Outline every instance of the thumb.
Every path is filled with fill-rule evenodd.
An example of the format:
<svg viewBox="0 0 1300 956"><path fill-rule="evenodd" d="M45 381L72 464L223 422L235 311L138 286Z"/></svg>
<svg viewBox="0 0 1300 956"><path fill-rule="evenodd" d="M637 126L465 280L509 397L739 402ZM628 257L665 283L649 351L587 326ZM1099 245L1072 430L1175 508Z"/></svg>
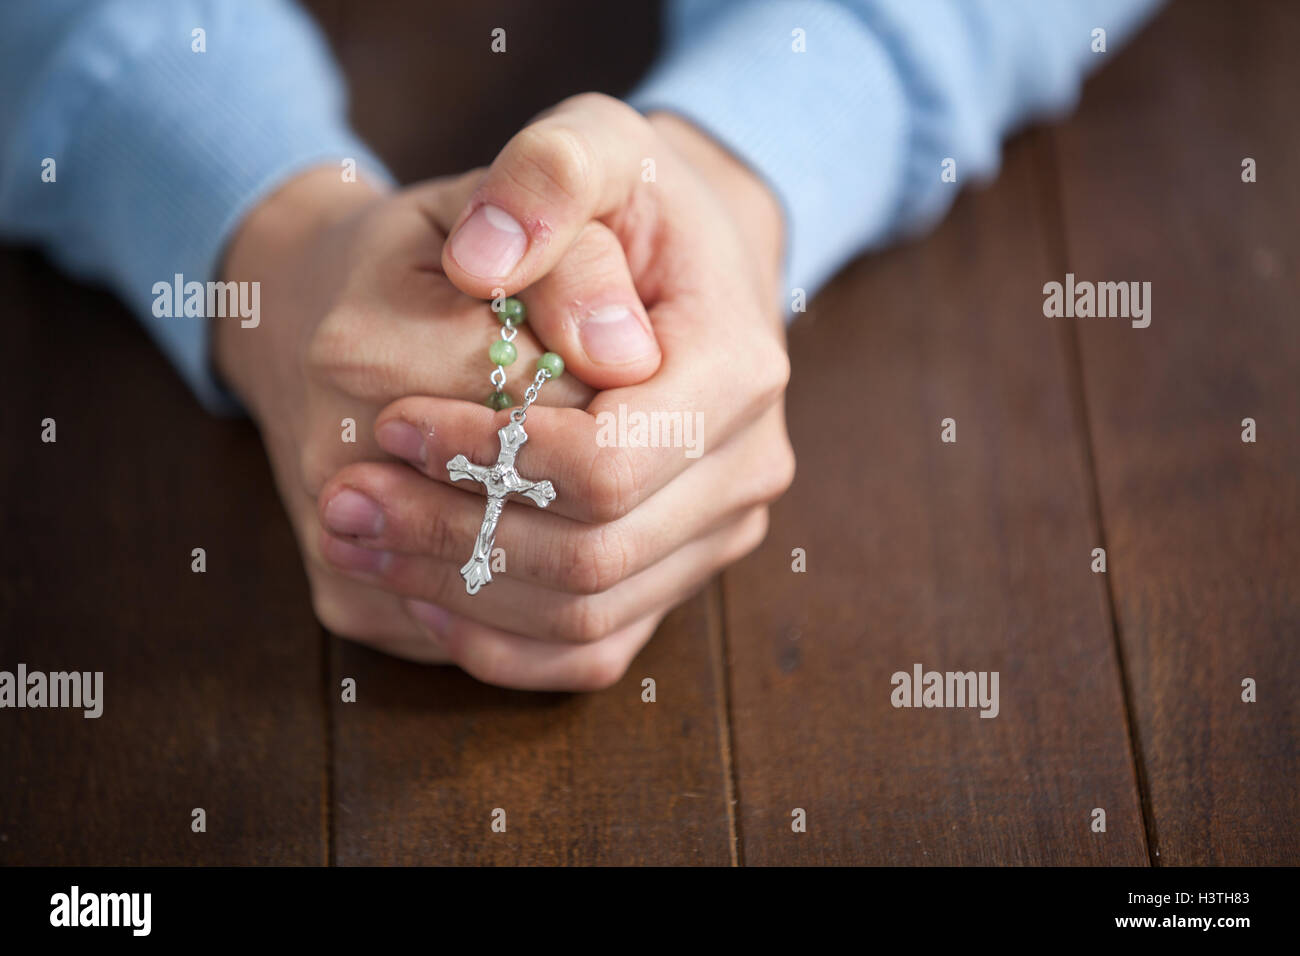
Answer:
<svg viewBox="0 0 1300 956"><path fill-rule="evenodd" d="M451 230L441 258L446 276L465 293L481 298L513 294L551 271L589 223L624 209L638 183L641 157L645 155L652 134L648 123L632 107L600 94L584 94L565 101L514 136L490 166Z"/></svg>
<svg viewBox="0 0 1300 956"><path fill-rule="evenodd" d="M586 224L555 268L520 294L528 311L527 323L546 349L558 353L576 377L593 388L601 390L642 383L658 370L662 355L648 315L636 289L623 250L612 230L598 221Z"/></svg>

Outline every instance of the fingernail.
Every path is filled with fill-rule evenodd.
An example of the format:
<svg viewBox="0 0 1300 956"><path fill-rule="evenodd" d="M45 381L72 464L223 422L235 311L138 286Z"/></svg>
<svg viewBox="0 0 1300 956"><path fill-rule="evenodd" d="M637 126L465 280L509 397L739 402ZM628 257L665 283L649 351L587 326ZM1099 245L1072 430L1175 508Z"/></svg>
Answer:
<svg viewBox="0 0 1300 956"><path fill-rule="evenodd" d="M393 420L383 424L376 432L376 438L381 448L390 454L418 465L427 463L427 447L422 434L415 426L401 420Z"/></svg>
<svg viewBox="0 0 1300 956"><path fill-rule="evenodd" d="M581 320L579 332L584 350L593 361L602 364L625 364L653 353L656 345L649 332L638 318L624 306L609 306L595 311Z"/></svg>
<svg viewBox="0 0 1300 956"><path fill-rule="evenodd" d="M376 536L383 530L384 520L383 511L377 503L365 495L352 489L344 489L330 499L324 510L323 517L326 527L335 534L369 537Z"/></svg>
<svg viewBox="0 0 1300 956"><path fill-rule="evenodd" d="M413 599L409 599L406 603L409 613L419 622L432 630L439 635L446 634L450 618L449 612L439 606L426 602Z"/></svg>
<svg viewBox="0 0 1300 956"><path fill-rule="evenodd" d="M522 227L511 215L494 205L482 205L461 226L449 243L451 256L466 272L481 278L505 278L524 255L527 245L527 237Z"/></svg>
<svg viewBox="0 0 1300 956"><path fill-rule="evenodd" d="M392 559L391 552L368 549L338 538L326 537L322 546L322 554L330 563L344 570L370 574L381 574L387 569Z"/></svg>

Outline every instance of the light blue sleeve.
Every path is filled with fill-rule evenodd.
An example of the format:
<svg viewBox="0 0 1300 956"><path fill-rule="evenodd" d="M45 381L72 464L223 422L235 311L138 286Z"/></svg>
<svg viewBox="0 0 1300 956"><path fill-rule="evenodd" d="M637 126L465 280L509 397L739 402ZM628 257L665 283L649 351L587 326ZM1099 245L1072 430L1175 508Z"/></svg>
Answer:
<svg viewBox="0 0 1300 956"><path fill-rule="evenodd" d="M787 283L810 294L857 253L930 226L946 213L957 187L940 179L944 159L954 159L958 183L989 178L998 170L1001 140L1019 124L1070 110L1088 71L1100 65L1159 5L1159 0L676 0L670 4L665 55L628 100L644 113L659 109L680 113L714 136L766 180L782 203L787 220ZM1106 53L1093 52L1095 29L1105 30Z"/></svg>
<svg viewBox="0 0 1300 956"><path fill-rule="evenodd" d="M347 126L344 90L324 40L308 17L285 0L6 0L0 14L0 236L40 245L62 266L80 277L107 283L131 306L204 404L215 412L237 408L209 368L208 322L231 319L157 318L152 311L154 284L182 273L187 282L213 279L225 243L248 209L289 177L313 165L355 157L360 175L388 181L390 175ZM53 159L53 182L41 175Z"/></svg>

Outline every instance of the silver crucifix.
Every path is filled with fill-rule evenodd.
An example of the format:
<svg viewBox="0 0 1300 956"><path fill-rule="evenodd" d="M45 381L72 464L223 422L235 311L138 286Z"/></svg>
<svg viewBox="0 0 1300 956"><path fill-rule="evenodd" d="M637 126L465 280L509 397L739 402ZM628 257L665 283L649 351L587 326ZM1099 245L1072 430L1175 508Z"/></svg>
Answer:
<svg viewBox="0 0 1300 956"><path fill-rule="evenodd" d="M497 524L508 494L519 494L529 498L544 509L557 496L550 480L534 482L522 478L515 468L515 456L528 437L521 424L513 419L498 431L500 454L494 466L482 466L472 463L462 454L457 455L446 464L451 480L471 479L483 483L487 496L485 514L469 561L460 569L468 593L472 595L492 580L489 565Z"/></svg>

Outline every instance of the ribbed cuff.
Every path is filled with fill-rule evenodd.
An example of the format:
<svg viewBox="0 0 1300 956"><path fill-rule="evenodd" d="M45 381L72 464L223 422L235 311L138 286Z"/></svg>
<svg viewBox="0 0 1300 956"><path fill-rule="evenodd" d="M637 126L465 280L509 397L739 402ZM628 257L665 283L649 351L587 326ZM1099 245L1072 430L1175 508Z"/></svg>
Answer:
<svg viewBox="0 0 1300 956"><path fill-rule="evenodd" d="M745 162L768 183L782 204L786 216L788 285L812 293L855 253L886 235L896 216L904 177L909 130L904 91L885 46L849 11L835 3L801 0L761 0L724 8L711 22L675 39L667 55L628 99L639 111L669 110L695 123Z"/></svg>
<svg viewBox="0 0 1300 956"><path fill-rule="evenodd" d="M37 155L59 155L59 189L73 190L58 249L67 267L109 281L140 317L207 409L224 413L239 408L211 371L208 322L240 320L154 316L154 285L182 274L186 282L213 280L225 245L247 212L280 184L309 167L355 158L359 177L391 183L391 175L346 125L344 92L316 25L290 5L263 0L143 5L120 1L103 5L78 24L75 39L60 50L44 90L47 101L63 104L58 121L32 131ZM205 29L206 53L192 50L194 28Z"/></svg>

